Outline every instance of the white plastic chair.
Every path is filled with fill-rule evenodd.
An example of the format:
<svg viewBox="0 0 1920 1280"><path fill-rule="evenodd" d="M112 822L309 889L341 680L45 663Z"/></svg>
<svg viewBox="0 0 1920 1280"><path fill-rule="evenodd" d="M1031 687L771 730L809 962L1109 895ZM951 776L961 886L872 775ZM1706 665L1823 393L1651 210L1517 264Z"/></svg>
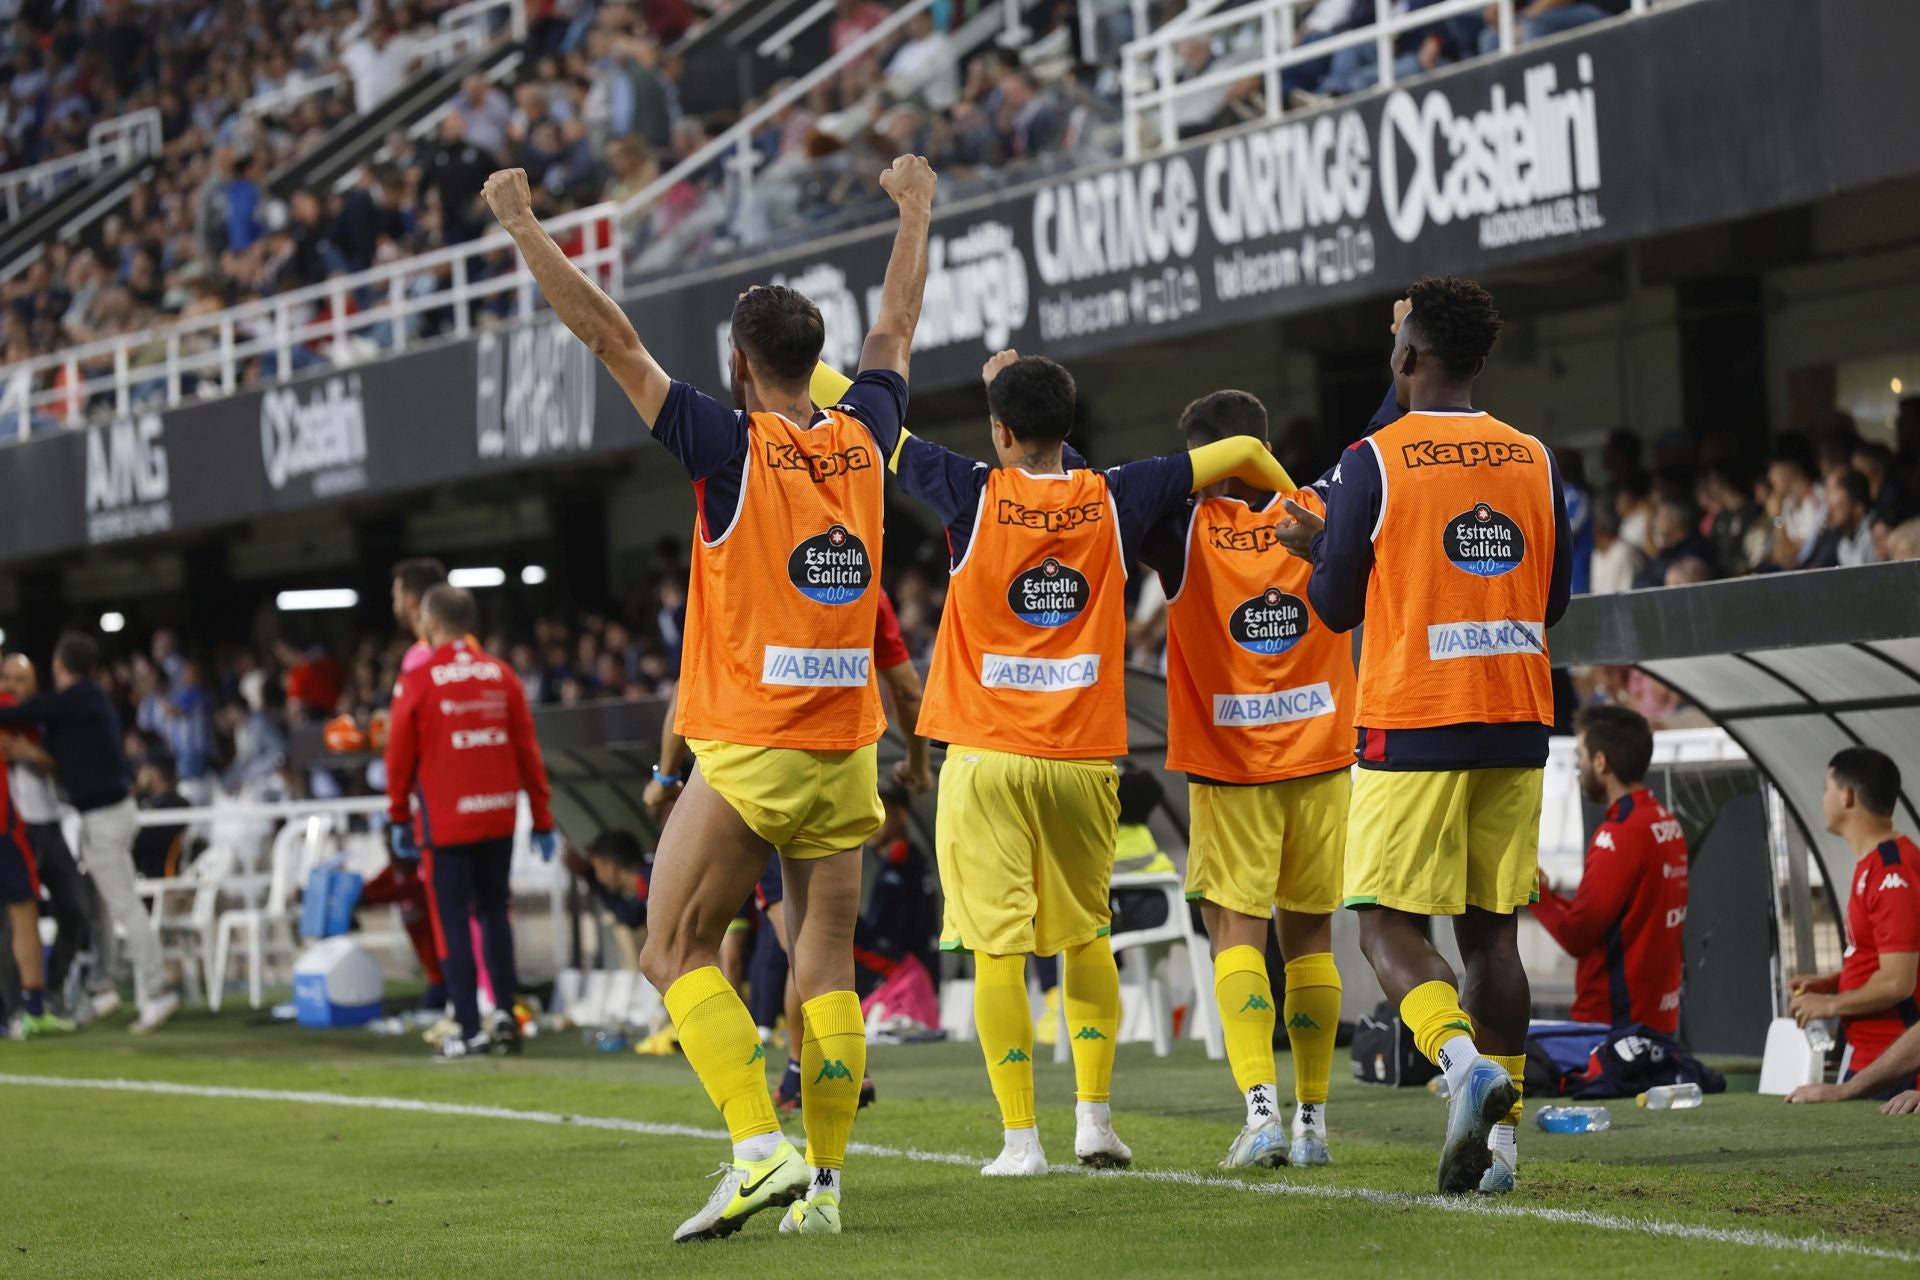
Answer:
<svg viewBox="0 0 1920 1280"><path fill-rule="evenodd" d="M215 927L221 892L228 887L238 858L232 845L222 842L211 845L177 877L136 880L136 890L144 897L151 897L150 916L162 949L163 960L178 964L189 1002L200 1001L203 978L210 993L214 988Z"/></svg>
<svg viewBox="0 0 1920 1280"><path fill-rule="evenodd" d="M308 872L322 857L331 825L327 816L310 815L303 824L291 822L274 838L266 898L261 905L220 912L215 924L213 961L208 981L209 1007L216 1012L221 1007L233 940L244 932L249 1002L256 1010L264 1004L265 968L271 959L292 960L297 947L298 910L293 905L295 892Z"/></svg>
<svg viewBox="0 0 1920 1280"><path fill-rule="evenodd" d="M1167 872L1113 875L1111 889L1116 892L1158 891L1167 899L1167 920L1152 928L1113 933L1108 940L1116 956L1131 951L1138 953L1136 986L1139 1000L1145 1006L1155 1055L1162 1058L1171 1054L1173 1038L1172 1004L1162 964L1170 963L1175 946L1184 949L1194 991L1189 1021L1194 1035L1204 1040L1209 1059L1224 1059L1224 1043L1213 995L1211 964L1205 938L1194 931L1181 877ZM1054 1048L1055 1062L1065 1062L1072 1056L1062 1000L1061 1031Z"/></svg>

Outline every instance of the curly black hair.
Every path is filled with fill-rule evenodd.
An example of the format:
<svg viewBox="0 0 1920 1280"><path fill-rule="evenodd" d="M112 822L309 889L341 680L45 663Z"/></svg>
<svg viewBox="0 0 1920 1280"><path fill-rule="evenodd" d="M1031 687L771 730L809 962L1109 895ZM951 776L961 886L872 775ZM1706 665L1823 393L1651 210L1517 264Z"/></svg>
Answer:
<svg viewBox="0 0 1920 1280"><path fill-rule="evenodd" d="M1073 423L1077 390L1073 377L1064 367L1042 356L1024 356L1001 369L987 389L990 412L1022 443L1060 441L1066 439Z"/></svg>
<svg viewBox="0 0 1920 1280"><path fill-rule="evenodd" d="M1409 288L1407 296L1412 305L1411 318L1422 340L1421 346L1439 360L1448 372L1458 377L1471 377L1490 353L1503 322L1489 294L1474 281L1449 275L1422 279Z"/></svg>

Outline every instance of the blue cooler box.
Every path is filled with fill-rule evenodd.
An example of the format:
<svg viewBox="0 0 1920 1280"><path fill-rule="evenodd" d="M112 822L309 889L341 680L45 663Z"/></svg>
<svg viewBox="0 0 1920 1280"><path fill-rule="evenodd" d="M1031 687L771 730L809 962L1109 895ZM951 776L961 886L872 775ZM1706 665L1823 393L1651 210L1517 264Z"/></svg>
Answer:
<svg viewBox="0 0 1920 1280"><path fill-rule="evenodd" d="M294 1001L298 1023L303 1027L326 1028L361 1026L381 1016L384 993L384 976L376 959L349 938L335 936L316 943L299 958L294 971Z"/></svg>

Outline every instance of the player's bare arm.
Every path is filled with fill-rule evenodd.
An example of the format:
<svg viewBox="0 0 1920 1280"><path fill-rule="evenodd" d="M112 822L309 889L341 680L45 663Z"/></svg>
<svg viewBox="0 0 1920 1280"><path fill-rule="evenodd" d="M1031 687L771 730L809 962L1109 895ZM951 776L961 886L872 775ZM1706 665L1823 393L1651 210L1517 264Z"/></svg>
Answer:
<svg viewBox="0 0 1920 1280"><path fill-rule="evenodd" d="M907 378L912 337L920 314L928 265L928 235L937 176L924 156L902 155L879 177L880 185L898 207L900 220L883 283L880 307L861 351L861 370L887 369Z"/></svg>
<svg viewBox="0 0 1920 1280"><path fill-rule="evenodd" d="M503 228L510 233L552 310L607 368L646 424L654 424L669 392L670 378L646 349L623 310L567 257L533 214L528 178L521 168L497 170L486 182L482 194ZM921 275L924 280L924 231Z"/></svg>

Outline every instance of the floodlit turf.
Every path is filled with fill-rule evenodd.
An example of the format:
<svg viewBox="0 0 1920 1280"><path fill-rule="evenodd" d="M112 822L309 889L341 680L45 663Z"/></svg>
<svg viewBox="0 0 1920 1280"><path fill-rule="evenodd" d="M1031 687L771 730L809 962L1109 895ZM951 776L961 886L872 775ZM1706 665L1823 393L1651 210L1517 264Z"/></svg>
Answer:
<svg viewBox="0 0 1920 1280"><path fill-rule="evenodd" d="M1330 1111L1335 1168L1226 1176L1214 1167L1239 1123L1240 1104L1225 1069L1188 1044L1166 1061L1141 1046L1122 1046L1115 1082L1116 1127L1136 1152L1136 1171L1190 1178L1057 1174L1042 1181L984 1181L973 1168L996 1150L1000 1133L975 1045L876 1047L871 1058L881 1102L861 1115L854 1140L895 1150L849 1160L844 1236L836 1240L782 1238L770 1213L728 1242L672 1247L670 1231L704 1200L725 1144L712 1139L468 1115L0 1083L0 1275L571 1276L620 1274L905 1276L1364 1275L1910 1275L1920 1268L1920 1122L1859 1105L1793 1108L1746 1093L1711 1098L1698 1112L1647 1114L1615 1102L1612 1132L1572 1137L1521 1131L1521 1190L1497 1203L1504 1215L1460 1211L1417 1199L1430 1190L1443 1106L1421 1091L1367 1088L1336 1079ZM523 1059L445 1066L429 1064L417 1039L382 1039L363 1032L311 1033L249 1015L186 1013L159 1035L137 1040L116 1026L56 1042L0 1043L0 1074L389 1098L716 1129L719 1122L682 1061L596 1052L571 1035L534 1041ZM1040 1051L1041 1136L1055 1165L1071 1165L1071 1071ZM1789 1247L1814 1236L1847 1252L1818 1254ZM970 1163L907 1158L908 1150Z"/></svg>

